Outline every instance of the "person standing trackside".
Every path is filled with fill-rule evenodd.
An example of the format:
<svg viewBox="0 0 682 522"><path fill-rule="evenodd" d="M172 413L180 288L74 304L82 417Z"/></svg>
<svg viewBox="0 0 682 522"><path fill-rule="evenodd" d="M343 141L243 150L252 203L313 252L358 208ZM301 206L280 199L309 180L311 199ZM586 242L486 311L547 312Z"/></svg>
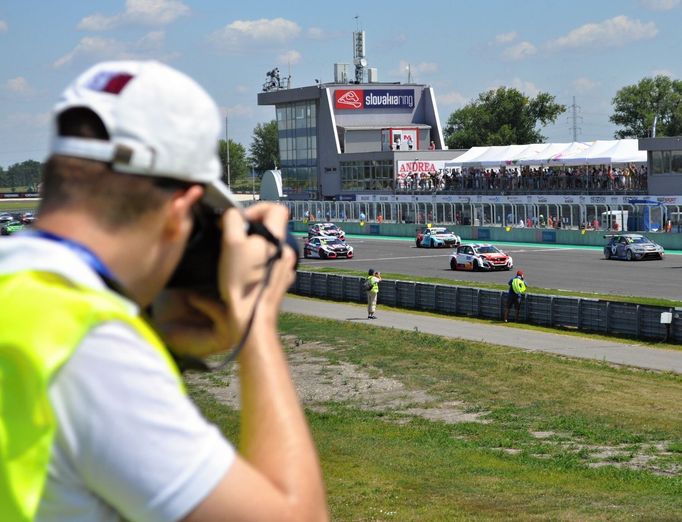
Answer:
<svg viewBox="0 0 682 522"><path fill-rule="evenodd" d="M221 180L221 165L217 152L222 120L216 103L193 79L157 61L128 61L96 63L69 85L54 108L50 154L44 167L42 197L34 229L0 241L0 300L7 308L0 317L0 521L211 521L215 520L328 521L325 489L315 447L283 354L277 324L281 301L294 279L295 251L285 245L288 212L285 206L264 202L242 210ZM177 357L201 357L238 348L241 407L239 449L200 413L188 395L169 346ZM167 287L197 227L211 217L216 220L214 285L209 296L193 288Z"/></svg>
<svg viewBox="0 0 682 522"><path fill-rule="evenodd" d="M367 278L366 279L365 287L367 292L368 312L368 319L376 319L375 313L379 289L379 283L381 280L381 274L373 269L369 269Z"/></svg>
<svg viewBox="0 0 682 522"><path fill-rule="evenodd" d="M511 306L515 306L516 311L514 320L518 322L519 318L521 301L525 295L527 289L524 277L524 271L519 270L513 278L509 280L509 288L506 305L504 313L504 323L508 322L508 317Z"/></svg>

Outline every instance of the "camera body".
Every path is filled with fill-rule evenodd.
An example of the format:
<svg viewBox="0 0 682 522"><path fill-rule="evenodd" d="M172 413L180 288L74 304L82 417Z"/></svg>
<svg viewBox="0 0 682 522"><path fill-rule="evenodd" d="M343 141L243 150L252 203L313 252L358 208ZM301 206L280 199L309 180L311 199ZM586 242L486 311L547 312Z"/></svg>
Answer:
<svg viewBox="0 0 682 522"><path fill-rule="evenodd" d="M201 202L194 209L194 222L193 229L180 262L166 286L168 288L175 288L194 289L206 293L217 293L218 287L218 262L221 251L222 230L220 224L222 210L217 210ZM297 241L293 235L287 233L286 244L293 248L296 253L297 265L299 256L299 249ZM249 226L249 233L259 234L263 227Z"/></svg>

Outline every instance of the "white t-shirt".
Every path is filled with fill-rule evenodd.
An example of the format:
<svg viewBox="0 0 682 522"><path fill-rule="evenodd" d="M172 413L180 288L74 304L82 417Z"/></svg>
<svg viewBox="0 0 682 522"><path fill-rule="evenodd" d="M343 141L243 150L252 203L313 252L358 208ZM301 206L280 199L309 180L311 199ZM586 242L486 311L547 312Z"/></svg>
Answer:
<svg viewBox="0 0 682 522"><path fill-rule="evenodd" d="M58 427L48 468L48 479L37 517L38 521L110 521L124 519L144 521L167 521L182 518L210 493L229 469L235 457L235 450L223 437L217 428L206 421L186 395L180 390L174 376L159 353L126 323L108 322L93 329L83 340L72 357L56 375L49 389L49 398L58 419ZM79 283L98 288L104 287L102 281L79 256L62 244L41 238L18 236L0 240L0 274L14 271L18 268L48 270L59 273Z"/></svg>

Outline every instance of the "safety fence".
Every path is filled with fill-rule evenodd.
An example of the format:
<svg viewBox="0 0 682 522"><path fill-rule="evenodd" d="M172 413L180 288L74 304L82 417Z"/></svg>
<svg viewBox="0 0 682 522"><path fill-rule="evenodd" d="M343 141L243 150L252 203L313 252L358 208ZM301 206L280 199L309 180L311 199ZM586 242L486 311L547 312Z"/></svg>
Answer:
<svg viewBox="0 0 682 522"><path fill-rule="evenodd" d="M626 336L641 339L675 342L682 342L682 309L651 306L585 298L549 296L529 293L521 302L520 321L543 326L565 328L595 333ZM378 302L388 306L446 314L502 320L508 292L502 291L407 281L383 280L379 284ZM289 291L299 295L339 301L366 302L366 292L362 289L365 277L298 271L296 281Z"/></svg>

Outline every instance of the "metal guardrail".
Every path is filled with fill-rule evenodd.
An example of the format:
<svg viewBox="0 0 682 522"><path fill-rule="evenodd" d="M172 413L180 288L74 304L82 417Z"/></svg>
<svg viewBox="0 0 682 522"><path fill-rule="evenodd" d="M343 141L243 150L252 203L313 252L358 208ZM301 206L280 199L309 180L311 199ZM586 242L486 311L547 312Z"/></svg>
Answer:
<svg viewBox="0 0 682 522"><path fill-rule="evenodd" d="M621 335L641 339L675 342L682 342L682 310L666 307L650 306L585 298L563 297L529 294L521 301L520 320L527 323L551 327L560 327L595 333ZM502 320L508 292L502 291L405 281L381 280L378 303L394 307L456 315ZM362 287L365 277L298 271L296 280L290 291L295 294L339 301L366 302L366 294ZM662 312L672 312L672 323L661 324Z"/></svg>

